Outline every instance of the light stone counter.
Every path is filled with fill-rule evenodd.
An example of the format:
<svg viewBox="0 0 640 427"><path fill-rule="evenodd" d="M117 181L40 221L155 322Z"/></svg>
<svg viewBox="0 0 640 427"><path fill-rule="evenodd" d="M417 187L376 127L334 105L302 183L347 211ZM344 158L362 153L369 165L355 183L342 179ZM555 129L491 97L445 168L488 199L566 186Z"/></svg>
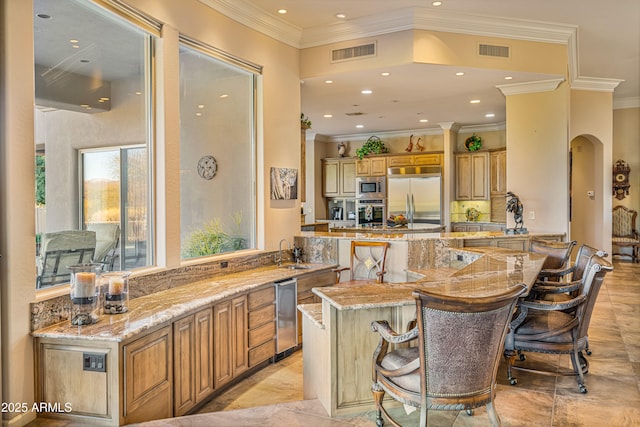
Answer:
<svg viewBox="0 0 640 427"><path fill-rule="evenodd" d="M273 266L257 268L177 287L130 300L128 313L113 315L101 314L99 320L96 324L77 327L71 325L69 321L59 323L32 332L33 337L91 340L119 342L125 341L161 324L170 322L174 319L240 293L258 289L275 281L331 268L336 265L304 264L308 268L295 270Z"/></svg>
<svg viewBox="0 0 640 427"><path fill-rule="evenodd" d="M404 332L410 321L414 320L416 307L412 292L418 288L435 293L469 298L489 296L521 284L531 287L543 265L546 256L521 250L516 250L497 247L474 247L470 248L441 248L437 267L411 269L410 273L418 279L413 282L347 286L340 285L313 289L314 293L321 298L322 312L308 310L303 317L304 399L317 398L331 416L341 416L370 410L375 407L370 389L371 358L380 338L371 331L370 325L373 320L387 320L392 328L399 333Z"/></svg>

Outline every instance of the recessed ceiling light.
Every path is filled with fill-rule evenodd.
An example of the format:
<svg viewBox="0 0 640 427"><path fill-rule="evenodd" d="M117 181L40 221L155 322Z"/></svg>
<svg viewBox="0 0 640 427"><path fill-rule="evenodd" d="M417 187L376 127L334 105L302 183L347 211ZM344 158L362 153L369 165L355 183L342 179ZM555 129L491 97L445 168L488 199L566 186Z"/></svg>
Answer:
<svg viewBox="0 0 640 427"><path fill-rule="evenodd" d="M484 117L490 118L495 117L495 114L493 113L488 113L484 115L486 116Z"/></svg>
<svg viewBox="0 0 640 427"><path fill-rule="evenodd" d="M201 104L200 104L196 107L199 109L204 109L205 107L205 105Z"/></svg>
<svg viewBox="0 0 640 427"><path fill-rule="evenodd" d="M329 84L333 83L333 80L325 80L325 83L328 84Z"/></svg>
<svg viewBox="0 0 640 427"><path fill-rule="evenodd" d="M140 95L143 93L139 91L136 91L135 93L136 95Z"/></svg>
<svg viewBox="0 0 640 427"><path fill-rule="evenodd" d="M360 92L363 94L372 94L372 90L369 89L365 89Z"/></svg>
<svg viewBox="0 0 640 427"><path fill-rule="evenodd" d="M420 119L419 122L423 123L427 123L428 121L428 119Z"/></svg>
<svg viewBox="0 0 640 427"><path fill-rule="evenodd" d="M508 80L510 80L514 78L511 76L507 76L503 79Z"/></svg>
<svg viewBox="0 0 640 427"><path fill-rule="evenodd" d="M359 124L354 127L358 128L362 128L365 126L361 124Z"/></svg>
<svg viewBox="0 0 640 427"><path fill-rule="evenodd" d="M278 12L280 14L286 14L287 12L287 10L285 9L279 9Z"/></svg>
<svg viewBox="0 0 640 427"><path fill-rule="evenodd" d="M76 39L70 39L69 42L72 43L78 43L78 40Z"/></svg>
<svg viewBox="0 0 640 427"><path fill-rule="evenodd" d="M458 76L462 76L466 74L463 72L456 72L455 75Z"/></svg>
<svg viewBox="0 0 640 427"><path fill-rule="evenodd" d="M391 74L388 72L382 72L381 75L384 76L388 76Z"/></svg>
<svg viewBox="0 0 640 427"><path fill-rule="evenodd" d="M331 118L334 116L331 114L326 114L322 116L325 118Z"/></svg>
<svg viewBox="0 0 640 427"><path fill-rule="evenodd" d="M476 99L472 100L469 102L472 104L476 104L480 103L480 100Z"/></svg>
<svg viewBox="0 0 640 427"><path fill-rule="evenodd" d="M433 0L432 5L438 7L436 6L441 6L443 3L440 1L434 1Z"/></svg>
<svg viewBox="0 0 640 427"><path fill-rule="evenodd" d="M200 116L202 116L202 113L200 112L196 112L195 115L199 117Z"/></svg>
<svg viewBox="0 0 640 427"><path fill-rule="evenodd" d="M341 19L345 19L347 15L344 13L336 13L336 18Z"/></svg>
<svg viewBox="0 0 640 427"><path fill-rule="evenodd" d="M221 94L219 97L219 98L224 99L228 97L230 95L226 94Z"/></svg>
<svg viewBox="0 0 640 427"><path fill-rule="evenodd" d="M79 45L72 45L72 48L77 49L79 48Z"/></svg>

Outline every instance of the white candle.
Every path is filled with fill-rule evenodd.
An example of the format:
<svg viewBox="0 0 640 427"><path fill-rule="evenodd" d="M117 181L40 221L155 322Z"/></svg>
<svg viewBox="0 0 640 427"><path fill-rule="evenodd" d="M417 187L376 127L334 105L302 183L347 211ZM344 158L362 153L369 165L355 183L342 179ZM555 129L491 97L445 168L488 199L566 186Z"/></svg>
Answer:
<svg viewBox="0 0 640 427"><path fill-rule="evenodd" d="M95 295L95 284L96 274L89 272L80 272L76 274L76 280L74 294L75 298L82 298L91 297Z"/></svg>
<svg viewBox="0 0 640 427"><path fill-rule="evenodd" d="M111 295L121 295L124 290L124 279L121 277L112 277L110 278L109 279L109 284L108 293Z"/></svg>

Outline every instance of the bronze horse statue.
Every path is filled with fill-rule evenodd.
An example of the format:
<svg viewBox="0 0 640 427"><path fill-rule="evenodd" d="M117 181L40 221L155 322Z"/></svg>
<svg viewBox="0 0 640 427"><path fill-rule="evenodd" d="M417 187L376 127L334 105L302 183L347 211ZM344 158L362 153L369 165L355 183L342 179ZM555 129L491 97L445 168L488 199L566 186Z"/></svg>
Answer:
<svg viewBox="0 0 640 427"><path fill-rule="evenodd" d="M523 228L523 206L518 196L511 192L509 192L505 195L508 199L506 205L506 211L514 214L515 227L513 228L516 230Z"/></svg>

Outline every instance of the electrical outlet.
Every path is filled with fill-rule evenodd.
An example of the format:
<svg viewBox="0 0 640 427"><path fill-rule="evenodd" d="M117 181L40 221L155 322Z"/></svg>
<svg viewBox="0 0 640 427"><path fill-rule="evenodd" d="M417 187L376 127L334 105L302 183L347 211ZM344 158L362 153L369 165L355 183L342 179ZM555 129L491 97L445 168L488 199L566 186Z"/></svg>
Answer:
<svg viewBox="0 0 640 427"><path fill-rule="evenodd" d="M102 372L106 372L106 354L88 353L83 353L83 370L86 371Z"/></svg>
<svg viewBox="0 0 640 427"><path fill-rule="evenodd" d="M222 261L220 265L222 269L223 268L227 268L228 266L228 262L226 261Z"/></svg>
<svg viewBox="0 0 640 427"><path fill-rule="evenodd" d="M531 220L535 220L536 216L535 218L535 211L529 211L529 219Z"/></svg>

